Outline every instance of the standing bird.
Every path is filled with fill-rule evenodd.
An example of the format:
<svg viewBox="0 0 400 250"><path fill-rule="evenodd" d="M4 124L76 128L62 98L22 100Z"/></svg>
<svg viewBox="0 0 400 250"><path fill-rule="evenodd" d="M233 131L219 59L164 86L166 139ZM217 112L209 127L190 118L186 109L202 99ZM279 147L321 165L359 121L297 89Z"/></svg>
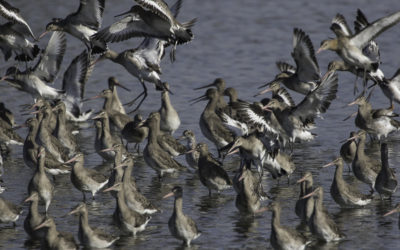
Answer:
<svg viewBox="0 0 400 250"><path fill-rule="evenodd" d="M113 93L112 102L111 107L112 105L112 110L114 110L120 113L125 114L126 114L125 110L119 98L117 90L117 86L122 88L128 91L131 91L123 85L114 77L109 77L108 80L108 84L109 88L112 92Z"/></svg>
<svg viewBox="0 0 400 250"><path fill-rule="evenodd" d="M303 198L304 196L309 194L312 193L313 189L313 180L312 173L308 171L303 175L303 177L296 182L300 184L300 194L295 206L295 212L297 216L301 218L301 220L307 223L308 223L310 219L314 209L314 199L312 196L305 198Z"/></svg>
<svg viewBox="0 0 400 250"><path fill-rule="evenodd" d="M235 189L237 193L235 204L238 209L241 213L250 214L255 214L260 208L261 204L261 200L266 199L262 195L263 192L261 183L261 179L259 173L251 171L246 165L242 164L241 168L238 173L233 180Z"/></svg>
<svg viewBox="0 0 400 250"><path fill-rule="evenodd" d="M44 222L37 226L34 230L37 230L41 228L46 228L47 230L45 238L45 242L40 243L42 244L44 243L47 245L43 246L43 248L54 249L78 249L79 247L74 238L72 234L64 232L61 232L57 231L55 222L53 218L47 218Z"/></svg>
<svg viewBox="0 0 400 250"><path fill-rule="evenodd" d="M104 190L103 192L114 191L118 192L116 200L117 206L116 204L116 209L114 213L114 219L117 224L119 228L126 232L133 234L135 236L139 232L144 231L148 223L152 217L146 214L141 214L129 208L126 203L125 196L125 191L121 182L115 184L111 187Z"/></svg>
<svg viewBox="0 0 400 250"><path fill-rule="evenodd" d="M373 193L376 180L377 176L381 169L381 162L373 157L370 156L365 153L366 133L363 129L357 133L356 137L359 138L357 146L357 149L355 157L352 163L353 172L357 179L369 185L371 189L371 193ZM353 138L348 138L351 139Z"/></svg>
<svg viewBox="0 0 400 250"><path fill-rule="evenodd" d="M340 151L340 155L344 161L348 164L349 168L349 172L350 170L350 166L355 156L357 148L357 145L355 139L356 132L352 131L349 138L355 138L351 140L346 140L346 142L341 146Z"/></svg>
<svg viewBox="0 0 400 250"><path fill-rule="evenodd" d="M49 206L53 197L54 187L52 183L48 178L46 174L45 167L45 161L46 155L45 148L40 146L38 151L37 158L38 156L37 164L37 168L34 175L31 179L28 186L28 193L31 195L33 191L38 193L41 199L45 200L45 208L46 214L47 214Z"/></svg>
<svg viewBox="0 0 400 250"><path fill-rule="evenodd" d="M365 195L361 193L353 186L346 183L343 177L343 161L341 157L339 157L332 162L327 164L322 167L326 167L336 165L335 175L331 185L330 192L332 197L336 203L343 207L361 207L370 204L372 201L373 195Z"/></svg>
<svg viewBox="0 0 400 250"><path fill-rule="evenodd" d="M272 212L271 228L270 241L271 244L274 249L280 249L284 250L295 249L304 250L307 245L311 243L311 241L308 241L306 237L296 230L285 226L281 225L280 221L281 213L281 207L279 202L273 202L268 205L267 209Z"/></svg>
<svg viewBox="0 0 400 250"><path fill-rule="evenodd" d="M51 31L60 31L68 33L82 41L86 46L90 52L96 53L100 53L105 51L107 47L106 43L96 40L92 40L91 36L97 32L101 26L103 11L104 13L105 0L80 0L80 4L78 9L76 12L72 13L65 18L53 18L52 22L48 23L46 26L46 31L42 33L39 37L39 39L43 37L46 34Z"/></svg>
<svg viewBox="0 0 400 250"><path fill-rule="evenodd" d="M76 214L74 213L79 213L79 224L78 237L80 242L84 247L91 248L106 248L110 247L113 243L119 239L119 237L115 237L96 228L93 229L89 224L88 213L87 207L85 203L81 203L72 209L68 214L69 215Z"/></svg>
<svg viewBox="0 0 400 250"><path fill-rule="evenodd" d="M215 190L219 193L221 191L232 187L232 182L227 173L222 167L222 164L218 164L214 159L212 159L209 153L207 144L203 143L199 143L195 149L200 153L198 165L199 170L198 172L200 180L203 185L208 188L209 192L209 196L211 196L211 190Z"/></svg>
<svg viewBox="0 0 400 250"><path fill-rule="evenodd" d="M144 159L147 164L158 172L159 177L161 177L166 173L171 173L182 170L188 169L175 160L171 158L168 152L161 148L158 142L158 136L160 132L160 115L158 112L154 112L149 115L147 122L149 129L148 142L143 152Z"/></svg>
<svg viewBox="0 0 400 250"><path fill-rule="evenodd" d="M221 119L217 114L216 111L219 100L219 95L217 90L213 88L209 88L204 95L192 100L194 101L192 104L199 102L199 101L208 100L208 102L200 118L199 122L201 130L203 134L206 138L214 143L218 150L219 156L221 156L220 149L224 147L234 141L234 137L231 131L226 127Z"/></svg>
<svg viewBox="0 0 400 250"><path fill-rule="evenodd" d="M387 137L387 135L400 129L400 122L392 118L398 115L393 113L393 109L372 109L372 105L368 101L368 97L363 96L363 93L352 102L347 106L358 105L358 110L357 115L355 121L355 125L361 129L366 131L371 135L376 136L379 141L383 137Z"/></svg>
<svg viewBox="0 0 400 250"><path fill-rule="evenodd" d="M400 203L398 203L395 207L395 208L383 215L386 216L387 216L394 213L400 213ZM400 229L400 215L399 218L398 225Z"/></svg>
<svg viewBox="0 0 400 250"><path fill-rule="evenodd" d="M15 228L16 224L14 223L18 220L20 215L22 214L23 210L19 207L12 203L0 197L0 223L8 223L12 222Z"/></svg>
<svg viewBox="0 0 400 250"><path fill-rule="evenodd" d="M388 152L388 148L386 143L382 143L381 146L381 159L382 167L380 171L377 176L375 183L375 189L379 194L382 200L387 198L391 199L391 196L396 192L398 184L397 179L395 175L395 169L389 167Z"/></svg>
<svg viewBox="0 0 400 250"><path fill-rule="evenodd" d="M145 125L146 120L143 119L142 115L138 114L136 114L133 121L127 123L121 132L122 137L128 142L126 144L128 148L128 143L135 143L135 149L136 147L138 152L139 150L139 144L144 141L147 137L149 132L149 128Z"/></svg>
<svg viewBox="0 0 400 250"><path fill-rule="evenodd" d="M217 90L219 98L218 97L218 102L216 106L215 110L224 110L227 106L227 104L224 98L224 94L226 87L226 83L224 79L220 78L216 78L212 83L193 89L196 90L212 87L215 87Z"/></svg>
<svg viewBox="0 0 400 250"><path fill-rule="evenodd" d="M108 182L108 178L94 169L89 169L84 167L84 157L82 153L78 153L77 155L65 163L74 163L71 173L71 181L76 189L82 192L84 202L86 199L85 192L91 192L93 201L96 193L105 186Z"/></svg>
<svg viewBox="0 0 400 250"><path fill-rule="evenodd" d="M38 192L33 191L30 195L24 202L31 202L30 205L28 214L25 219L24 222L24 229L27 234L33 239L35 239L39 240L45 237L45 232L42 230L33 230L42 223L43 223L46 218L45 215L40 214L38 210L39 196Z"/></svg>
<svg viewBox="0 0 400 250"><path fill-rule="evenodd" d="M303 31L301 29L295 28L293 32L293 49L292 56L296 63L295 73L293 73L289 70L290 71L283 71L277 75L273 81L267 85L277 82L281 83L288 88L301 94L306 95L318 87L318 82L320 82L320 72L319 68L318 63L315 56L313 45L308 35Z"/></svg>
<svg viewBox="0 0 400 250"><path fill-rule="evenodd" d="M171 135L178 129L181 123L178 113L172 105L168 91L169 91L169 87L168 83L164 83L164 89L162 90L161 97L161 107L159 111L161 117L160 124L160 129L164 132L168 133Z"/></svg>
<svg viewBox="0 0 400 250"><path fill-rule="evenodd" d="M196 224L194 220L188 216L183 213L183 201L182 197L184 192L180 186L175 186L171 191L171 192L164 196L163 199L173 196L175 197L174 208L173 212L168 222L169 229L172 235L176 238L183 241L184 244L189 247L192 240L196 239L202 234L198 229Z"/></svg>
<svg viewBox="0 0 400 250"><path fill-rule="evenodd" d="M189 152L185 153L186 162L187 162L190 167L194 169L198 169L198 162L200 153L197 151L195 149L197 145L195 136L192 130L185 130L182 135L179 139L179 140L183 140L186 139L187 141L187 145L186 147Z"/></svg>
<svg viewBox="0 0 400 250"><path fill-rule="evenodd" d="M323 205L323 187L317 187L314 191L310 193L303 197L304 198L314 196L314 209L308 224L312 233L322 240L326 242L339 241L345 238L345 235L341 233L341 232L337 225L326 210Z"/></svg>

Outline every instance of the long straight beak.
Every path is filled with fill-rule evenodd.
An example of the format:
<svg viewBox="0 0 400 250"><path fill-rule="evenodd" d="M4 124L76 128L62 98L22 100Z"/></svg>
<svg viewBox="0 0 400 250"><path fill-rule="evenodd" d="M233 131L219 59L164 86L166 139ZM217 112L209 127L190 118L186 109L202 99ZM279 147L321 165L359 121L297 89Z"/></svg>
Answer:
<svg viewBox="0 0 400 250"><path fill-rule="evenodd" d="M296 182L296 183L300 183L305 181L307 177L308 176L305 176L303 177Z"/></svg>
<svg viewBox="0 0 400 250"><path fill-rule="evenodd" d="M174 194L175 193L171 192L162 197L162 199L168 198L174 195Z"/></svg>
<svg viewBox="0 0 400 250"><path fill-rule="evenodd" d="M76 161L77 157L78 156L76 156L72 158L66 162L64 162L64 164L68 164L73 162Z"/></svg>
<svg viewBox="0 0 400 250"><path fill-rule="evenodd" d="M215 86L214 83L210 83L212 84L208 84L197 88L192 89L194 90L205 89L203 88L214 87Z"/></svg>
<svg viewBox="0 0 400 250"><path fill-rule="evenodd" d="M114 84L130 92L131 90L118 82L115 82Z"/></svg>
<svg viewBox="0 0 400 250"><path fill-rule="evenodd" d="M87 98L81 101L84 102L96 99L103 97L100 95L96 95L98 96L92 96L94 97Z"/></svg>
<svg viewBox="0 0 400 250"><path fill-rule="evenodd" d="M27 126L25 123L23 124L12 127L12 130L16 130L24 127L28 127Z"/></svg>
<svg viewBox="0 0 400 250"><path fill-rule="evenodd" d="M197 98L191 99L193 100L189 100L189 102L193 102L189 105L194 105L194 104L199 102L202 101L206 101L208 99L207 96L203 95L204 96L201 96Z"/></svg>
<svg viewBox="0 0 400 250"><path fill-rule="evenodd" d="M197 149L192 149L186 152L185 153L185 154L189 154L195 152L196 150Z"/></svg>
<svg viewBox="0 0 400 250"><path fill-rule="evenodd" d="M76 213L77 211L78 213L78 209L75 209L71 211L66 215L71 215Z"/></svg>
<svg viewBox="0 0 400 250"><path fill-rule="evenodd" d="M345 121L346 121L352 117L356 115L357 115L358 111L355 112L348 116L344 119L342 120Z"/></svg>
<svg viewBox="0 0 400 250"><path fill-rule="evenodd" d="M383 216L387 216L392 214L398 212L398 209L396 208L384 214Z"/></svg>
<svg viewBox="0 0 400 250"><path fill-rule="evenodd" d="M301 198L298 199L302 200L300 199L305 199L314 195L315 191L314 189L314 191L306 195L301 197Z"/></svg>
<svg viewBox="0 0 400 250"><path fill-rule="evenodd" d="M0 81L4 81L8 79L8 77L10 76L7 75L3 76L1 79L0 77Z"/></svg>
<svg viewBox="0 0 400 250"><path fill-rule="evenodd" d="M269 208L268 207L264 207L255 211L255 214L262 213L269 210Z"/></svg>
<svg viewBox="0 0 400 250"><path fill-rule="evenodd" d="M102 191L104 192L108 192L114 190L114 186L110 187L106 189Z"/></svg>
<svg viewBox="0 0 400 250"><path fill-rule="evenodd" d="M239 178L238 180L239 182L243 180L244 178L244 173L242 170L242 173Z"/></svg>
<svg viewBox="0 0 400 250"><path fill-rule="evenodd" d="M35 231L45 226L46 225L46 221L45 221L33 229Z"/></svg>
<svg viewBox="0 0 400 250"><path fill-rule="evenodd" d="M38 38L37 40L39 40L45 36L48 32L49 31L44 31Z"/></svg>
<svg viewBox="0 0 400 250"><path fill-rule="evenodd" d="M351 106L357 104L357 101L354 101L348 104L347 105L347 106Z"/></svg>
<svg viewBox="0 0 400 250"><path fill-rule="evenodd" d="M269 112L273 112L272 111L269 106L268 104L264 106L263 105L262 110L264 110Z"/></svg>
<svg viewBox="0 0 400 250"><path fill-rule="evenodd" d="M317 51L316 54L318 54L324 50L323 48L322 50L321 46Z"/></svg>
<svg viewBox="0 0 400 250"><path fill-rule="evenodd" d="M234 144L229 150L227 154L227 156L230 155L234 154L238 152L239 152L239 148L237 148Z"/></svg>
<svg viewBox="0 0 400 250"><path fill-rule="evenodd" d="M107 152L115 150L114 149L114 147L109 148L100 150L100 152Z"/></svg>
<svg viewBox="0 0 400 250"><path fill-rule="evenodd" d="M258 87L258 89L259 89L269 86L273 83L277 81L277 79L275 79L271 81Z"/></svg>
<svg viewBox="0 0 400 250"><path fill-rule="evenodd" d="M266 93L272 91L272 89L271 88L267 88L264 90L259 92L255 95L252 97L257 97L258 96Z"/></svg>
<svg viewBox="0 0 400 250"><path fill-rule="evenodd" d="M329 163L322 166L322 168L324 168L335 165L335 161L333 161Z"/></svg>
<svg viewBox="0 0 400 250"><path fill-rule="evenodd" d="M130 13L130 9L129 11L113 16L115 17L119 17Z"/></svg>
<svg viewBox="0 0 400 250"><path fill-rule="evenodd" d="M32 195L28 197L24 200L25 203L31 201L32 201Z"/></svg>

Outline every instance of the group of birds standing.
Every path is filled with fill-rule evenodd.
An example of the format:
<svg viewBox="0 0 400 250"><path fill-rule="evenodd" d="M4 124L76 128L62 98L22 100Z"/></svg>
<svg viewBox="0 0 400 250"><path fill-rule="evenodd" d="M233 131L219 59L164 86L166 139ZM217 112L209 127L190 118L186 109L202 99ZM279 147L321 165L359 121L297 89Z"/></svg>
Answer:
<svg viewBox="0 0 400 250"><path fill-rule="evenodd" d="M136 4L128 11L117 16L121 18L106 28L101 29L102 16L105 9L105 0L81 0L79 9L65 18L56 18L46 26L46 31L36 37L18 10L4 0L0 0L0 14L9 21L0 27L0 46L6 61L15 53L16 66L10 67L1 79L18 90L26 92L33 97L34 103L25 107L30 116L23 125L16 126L12 112L0 103L0 142L1 156L7 156L10 144L22 145L24 163L35 171L28 185L28 196L25 201L31 203L23 227L31 239L40 241L43 246L52 249L78 249L73 235L57 231L55 221L49 214L54 191L54 181L60 175L70 175L71 184L82 193L83 202L72 208L69 214L79 214L79 228L78 237L83 247L107 248L120 239L90 227L86 193L90 193L93 200L98 192L110 192L116 201L113 219L122 233L133 235L145 230L149 221L161 211L141 193L133 174L135 160L142 155L146 164L157 172L160 183L168 176L183 172L190 174L195 173L210 195L233 187L236 193L236 207L243 214L254 215L267 210L272 211L270 242L273 248L280 249L304 249L312 240L302 232L280 224L281 205L277 197L272 198L262 188L270 177L277 180L279 186L281 176L286 176L289 184L290 177L297 168L292 158L292 151L302 149L294 146L314 139L315 120L328 110L338 91L338 71L348 71L363 79L363 91L350 105L358 105L355 122L360 131L352 132L341 148L340 157L322 167L337 166L330 191L334 201L342 207L364 207L370 203L376 190L382 199L389 199L397 189L397 179L389 166L387 136L400 129L400 122L394 119L394 102L400 102L398 72L389 80L379 68L380 60L378 44L372 40L380 34L400 21L400 11L370 23L362 12L358 10L353 34L342 15L338 14L332 20L331 29L337 38L324 40L316 53L310 38L301 28L294 28L292 56L297 66L277 61L279 72L272 81L260 87L265 89L255 93L255 97L271 92L271 97L250 102L239 99L237 91L220 78L205 86L197 87L196 90L207 89L204 95L191 100L192 104L202 101L208 101L199 119L200 132L217 148L218 157L213 156L208 144L197 141L193 131L186 129L178 139L173 136L181 124L180 118L171 101L174 88L161 79L160 63L167 47L171 46L170 58L172 62L176 59L176 46L190 42L195 38L191 30L197 19L182 24L176 20L183 1L179 0L170 7L162 0L135 0ZM323 205L323 187L313 187L313 174L303 168L304 176L299 180L300 190L295 212L318 240L329 242L346 238ZM138 106L127 114L118 96L117 87L131 91L114 77L108 78L108 87L95 96L85 98L85 87L96 64L105 59L119 64L140 82L144 90L130 102L129 106L139 100ZM164 198L175 196L173 213L168 222L170 233L188 246L202 234L194 221L184 213L182 186L175 186ZM112 166L107 174L85 166L85 156L76 140L81 124L91 120L96 131L94 148L101 158ZM87 48L74 58L65 72L61 90L50 86L57 78L67 46L66 33L79 39ZM147 96L147 83L152 83L161 94L161 107L144 118L137 112L133 118L128 114L138 111ZM21 209L0 197L0 223L16 222L21 214ZM350 165L356 178L370 186L371 194L363 194L343 179L344 162ZM322 76L315 54L323 50L334 50L343 60L329 63L327 72ZM373 109L369 101L376 84L391 101L388 109ZM136 37L145 37L137 48L117 52L111 50L108 44ZM381 146L381 162L365 152L367 134ZM237 152L241 161L233 177L224 168L224 160ZM83 111L83 103L99 98L105 99L100 112ZM286 88L304 95L304 99L296 105ZM41 50L36 43L48 33L52 34L45 49ZM24 141L15 131L21 127L28 127L28 133ZM185 156L188 168L174 158L181 155ZM268 199L274 199L267 207L261 203ZM7 175L3 170L3 161L0 157L1 175ZM44 202L44 214L39 212L39 205ZM143 141L147 144L141 153L139 146ZM20 69L21 60L25 65L25 70ZM129 143L135 143L135 149L129 148ZM367 87L369 80L374 85ZM354 93L359 90L355 84ZM29 65L36 60L35 66Z"/></svg>

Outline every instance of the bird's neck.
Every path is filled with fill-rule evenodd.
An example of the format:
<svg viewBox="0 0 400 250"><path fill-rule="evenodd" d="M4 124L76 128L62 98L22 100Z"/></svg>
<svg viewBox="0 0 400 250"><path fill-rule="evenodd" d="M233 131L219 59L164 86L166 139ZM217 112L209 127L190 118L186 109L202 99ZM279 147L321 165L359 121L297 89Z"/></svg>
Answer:
<svg viewBox="0 0 400 250"><path fill-rule="evenodd" d="M182 197L177 197L175 200L174 209L174 213L179 216L180 215L184 214L183 213L182 209L183 205L183 202Z"/></svg>

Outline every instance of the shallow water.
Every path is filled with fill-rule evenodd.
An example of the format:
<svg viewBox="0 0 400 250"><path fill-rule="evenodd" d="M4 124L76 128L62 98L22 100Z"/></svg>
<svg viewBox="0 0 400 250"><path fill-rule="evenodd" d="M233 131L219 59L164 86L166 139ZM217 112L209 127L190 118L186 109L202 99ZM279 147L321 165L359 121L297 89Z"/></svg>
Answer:
<svg viewBox="0 0 400 250"><path fill-rule="evenodd" d="M228 86L237 88L241 99L252 101L259 85L272 79L277 72L275 61L284 60L294 64L290 54L292 47L292 32L295 27L301 28L310 36L316 48L322 40L335 35L329 29L331 19L337 13L342 13L351 25L357 8L362 9L371 22L400 8L399 2L394 0L384 1L325 1L273 1L255 0L243 1L185 0L178 19L185 22L197 16L198 21L193 29L195 40L190 44L178 47L176 63L171 64L166 56L162 64L163 80L169 82L174 94L171 99L183 122L175 135L180 135L184 129L193 129L199 141L206 141L199 129L198 120L206 103L188 106L188 100L202 95L205 91L192 91L193 88L212 82L216 77L224 77ZM241 216L235 206L235 191L231 190L208 198L207 189L201 185L196 175L191 172L183 173L176 177L166 177L161 184L154 172L140 157L135 165L134 174L141 191L153 202L162 209L163 213L154 215L146 230L135 237L122 237L112 248L134 249L180 248L180 242L170 236L167 223L173 207L173 199L160 200L175 185L182 185L184 190L184 211L194 219L202 233L201 237L193 242L193 248L206 249L241 248L270 248L269 240L271 215L266 213L251 217ZM343 107L353 99L352 91L354 76L347 73L339 73L339 89L338 96L322 119L316 120L318 138L313 142L296 145L293 157L297 168L291 179L291 183L300 178L305 170L313 171L315 185L322 185L325 191L324 204L347 237L345 241L333 244L315 244L309 249L398 249L399 241L398 216L381 217L400 200L398 191L389 202L381 202L377 196L370 205L362 209L341 209L330 197L329 190L335 168L320 170L321 166L337 156L340 146L339 141L347 137L350 131L355 129L353 120L341 121L349 114L355 111L354 107ZM35 34L41 33L52 17L63 17L77 9L77 1L49 1L38 0L34 1L12 1L30 24ZM57 229L77 234L78 217L64 215L82 199L81 193L72 186L67 175L56 180L56 194L48 212L56 219ZM33 171L24 165L22 157L22 147L13 147L12 155L5 161L4 185L8 188L1 196L15 203L20 203L27 195L27 185ZM129 92L118 90L123 103L129 101L141 91L140 84L121 67L105 60L97 65L86 87L86 97L94 96L107 86L107 78L112 75L135 91ZM298 186L281 181L280 185L268 177L264 179L264 189L283 204L282 223L294 227L301 223L294 213L294 206L298 196ZM118 235L118 230L111 222L116 201L108 194L98 194L95 201L88 202L90 225ZM400 34L400 26L396 26L376 39L381 48L382 70L390 77L400 65L398 45ZM0 224L0 247L9 249L38 248L38 245L24 246L27 236L23 229L23 220L27 213L27 204L21 204L25 211L16 228ZM78 137L85 157L86 167L94 167L106 172L109 168L94 151L93 140L94 128L84 128ZM33 102L28 95L0 83L1 98L15 114L18 123L23 123L27 116L22 116L18 105ZM113 16L131 8L133 1L119 1L107 1L103 24L108 25L114 20ZM56 86L60 87L63 73L73 58L85 47L73 37L68 36L68 48ZM391 166L397 168L400 162L400 135L392 135L388 140ZM160 106L160 94L149 87L149 96L139 111L146 116ZM338 57L331 52L323 52L317 56L323 74L326 69L328 62ZM390 104L378 89L372 97L373 107L385 107ZM118 44L111 44L111 48L118 50L135 47L142 39L134 39ZM232 177L239 163L236 156L225 160L225 166ZM368 192L368 187L354 179L351 174L345 171L346 179L364 192ZM100 109L102 101L86 102L84 107ZM4 73L10 64L1 63L0 73ZM301 95L293 94L297 103L302 99ZM40 43L45 47L48 36ZM184 157L178 157L179 161L185 163ZM19 131L25 136L27 131Z"/></svg>

